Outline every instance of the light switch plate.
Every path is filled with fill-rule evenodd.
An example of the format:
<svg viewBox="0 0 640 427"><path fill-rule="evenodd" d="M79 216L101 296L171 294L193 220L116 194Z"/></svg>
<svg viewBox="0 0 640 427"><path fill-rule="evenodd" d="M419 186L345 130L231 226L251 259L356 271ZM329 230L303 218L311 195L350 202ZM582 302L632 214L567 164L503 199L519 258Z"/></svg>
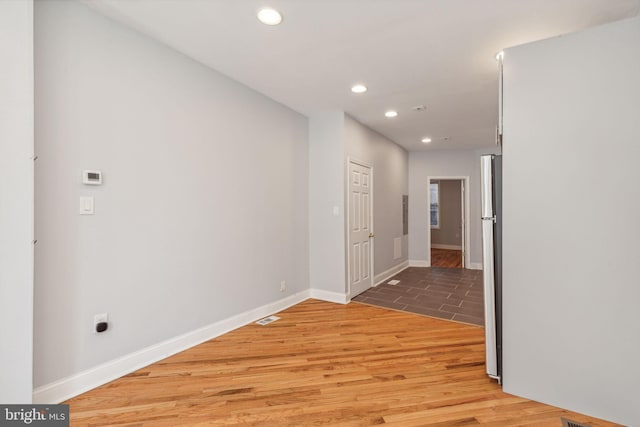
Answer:
<svg viewBox="0 0 640 427"><path fill-rule="evenodd" d="M94 198L89 196L81 196L80 198L79 211L80 215L93 215L94 213Z"/></svg>

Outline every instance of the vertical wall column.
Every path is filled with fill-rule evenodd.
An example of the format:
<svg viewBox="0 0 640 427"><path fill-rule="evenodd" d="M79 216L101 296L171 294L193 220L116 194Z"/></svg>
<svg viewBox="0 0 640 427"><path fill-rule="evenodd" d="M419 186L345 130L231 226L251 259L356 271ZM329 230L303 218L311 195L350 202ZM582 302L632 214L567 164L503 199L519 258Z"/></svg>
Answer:
<svg viewBox="0 0 640 427"><path fill-rule="evenodd" d="M33 288L33 242L34 182L33 155L34 144L33 131L34 109L33 94L33 0L0 1L0 94L0 197L0 338L2 345L0 352L0 402L4 404L21 403L31 403L32 397Z"/></svg>
<svg viewBox="0 0 640 427"><path fill-rule="evenodd" d="M310 285L312 292L321 292L324 298L330 300L338 300L345 298L346 291L344 189L344 162L345 150L344 135L345 117L343 112L328 112L312 115L309 119L309 230L310 258Z"/></svg>

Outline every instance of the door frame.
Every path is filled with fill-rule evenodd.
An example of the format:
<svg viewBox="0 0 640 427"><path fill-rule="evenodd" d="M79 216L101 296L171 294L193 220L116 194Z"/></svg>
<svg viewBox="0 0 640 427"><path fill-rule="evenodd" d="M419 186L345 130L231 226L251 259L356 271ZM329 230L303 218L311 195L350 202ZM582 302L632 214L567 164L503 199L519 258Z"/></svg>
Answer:
<svg viewBox="0 0 640 427"><path fill-rule="evenodd" d="M470 225L469 221L470 215L470 197L469 176L427 176L427 184L426 188L427 200L427 239L426 243L427 247L427 266L431 268L431 236L430 213L430 184L432 180L459 180L464 182L464 194L462 211L464 228L463 233L463 243L464 251L463 268L468 269L471 267L470 262Z"/></svg>
<svg viewBox="0 0 640 427"><path fill-rule="evenodd" d="M350 251L351 243L350 239L351 227L351 202L350 179L350 174L351 164L355 164L360 166L369 168L370 172L370 200L369 204L370 226L370 232L375 234L374 221L374 213L373 209L374 203L374 167L370 164L352 157L348 156L346 164L345 182L347 198L346 203L346 219L345 223L346 233L346 249L347 297L349 301L352 297L351 292L351 260ZM370 241L370 269L371 287L374 287L374 258L375 236Z"/></svg>

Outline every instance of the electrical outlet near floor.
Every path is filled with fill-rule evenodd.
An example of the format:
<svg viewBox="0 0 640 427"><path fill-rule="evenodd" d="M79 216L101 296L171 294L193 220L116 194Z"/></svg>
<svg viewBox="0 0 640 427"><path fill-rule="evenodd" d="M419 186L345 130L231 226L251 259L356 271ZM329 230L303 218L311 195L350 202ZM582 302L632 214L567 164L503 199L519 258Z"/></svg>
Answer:
<svg viewBox="0 0 640 427"><path fill-rule="evenodd" d="M286 290L286 281L282 280L284 281L281 281L280 286L280 290L281 292L285 292Z"/></svg>

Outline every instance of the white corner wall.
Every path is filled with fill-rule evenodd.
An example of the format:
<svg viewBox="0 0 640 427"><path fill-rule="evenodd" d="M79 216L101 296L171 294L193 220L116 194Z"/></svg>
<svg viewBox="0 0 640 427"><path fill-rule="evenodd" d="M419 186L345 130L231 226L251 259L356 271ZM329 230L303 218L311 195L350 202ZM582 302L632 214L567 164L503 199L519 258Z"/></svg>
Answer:
<svg viewBox="0 0 640 427"><path fill-rule="evenodd" d="M640 167L640 17L556 38L508 49L504 58L504 286L504 388L506 392L631 426L640 426L640 407L638 397L640 348L639 271L640 249L640 190Z"/></svg>
<svg viewBox="0 0 640 427"><path fill-rule="evenodd" d="M361 161L373 166L373 206L375 239L374 246L374 274L376 281L384 279L407 264L408 258L408 235L403 235L402 220L402 196L408 194L408 152L403 148L392 141L358 122L351 117L345 116L345 151L347 158ZM397 237L401 239L401 257L394 260L394 241ZM344 183L345 204L348 200L348 181ZM345 165L345 172L349 165ZM349 232L345 227L345 233Z"/></svg>
<svg viewBox="0 0 640 427"><path fill-rule="evenodd" d="M33 127L33 2L29 0L16 1L0 1L0 87L0 168L0 403L5 404L26 404L32 402L33 279L33 208L34 204L33 161L34 150Z"/></svg>
<svg viewBox="0 0 640 427"><path fill-rule="evenodd" d="M71 381L78 375L161 343L302 293L309 293L308 210L308 119L270 99L162 45L108 19L76 1L37 1L35 7L36 109L36 146L39 159L36 171L36 233L35 346L35 385L39 387ZM95 169L103 171L103 186L87 186L80 183L83 169ZM111 328L100 336L92 332L94 314L108 312ZM95 197L95 215L79 216L79 196ZM280 281L286 281L286 292L280 292Z"/></svg>
<svg viewBox="0 0 640 427"><path fill-rule="evenodd" d="M469 246L469 261L472 267L481 268L482 258L480 212L480 158L481 154L497 152L497 148L488 150L440 151L410 152L409 158L409 258L411 263L420 264L428 262L429 256L428 238L429 224L429 211L427 201L429 177L458 177L469 176L469 214L468 223L470 239Z"/></svg>
<svg viewBox="0 0 640 427"><path fill-rule="evenodd" d="M312 290L323 291L328 299L345 301L346 293L345 236L344 226L345 222L344 189L344 152L345 116L343 112L326 112L313 114L309 119L309 206L310 286Z"/></svg>

